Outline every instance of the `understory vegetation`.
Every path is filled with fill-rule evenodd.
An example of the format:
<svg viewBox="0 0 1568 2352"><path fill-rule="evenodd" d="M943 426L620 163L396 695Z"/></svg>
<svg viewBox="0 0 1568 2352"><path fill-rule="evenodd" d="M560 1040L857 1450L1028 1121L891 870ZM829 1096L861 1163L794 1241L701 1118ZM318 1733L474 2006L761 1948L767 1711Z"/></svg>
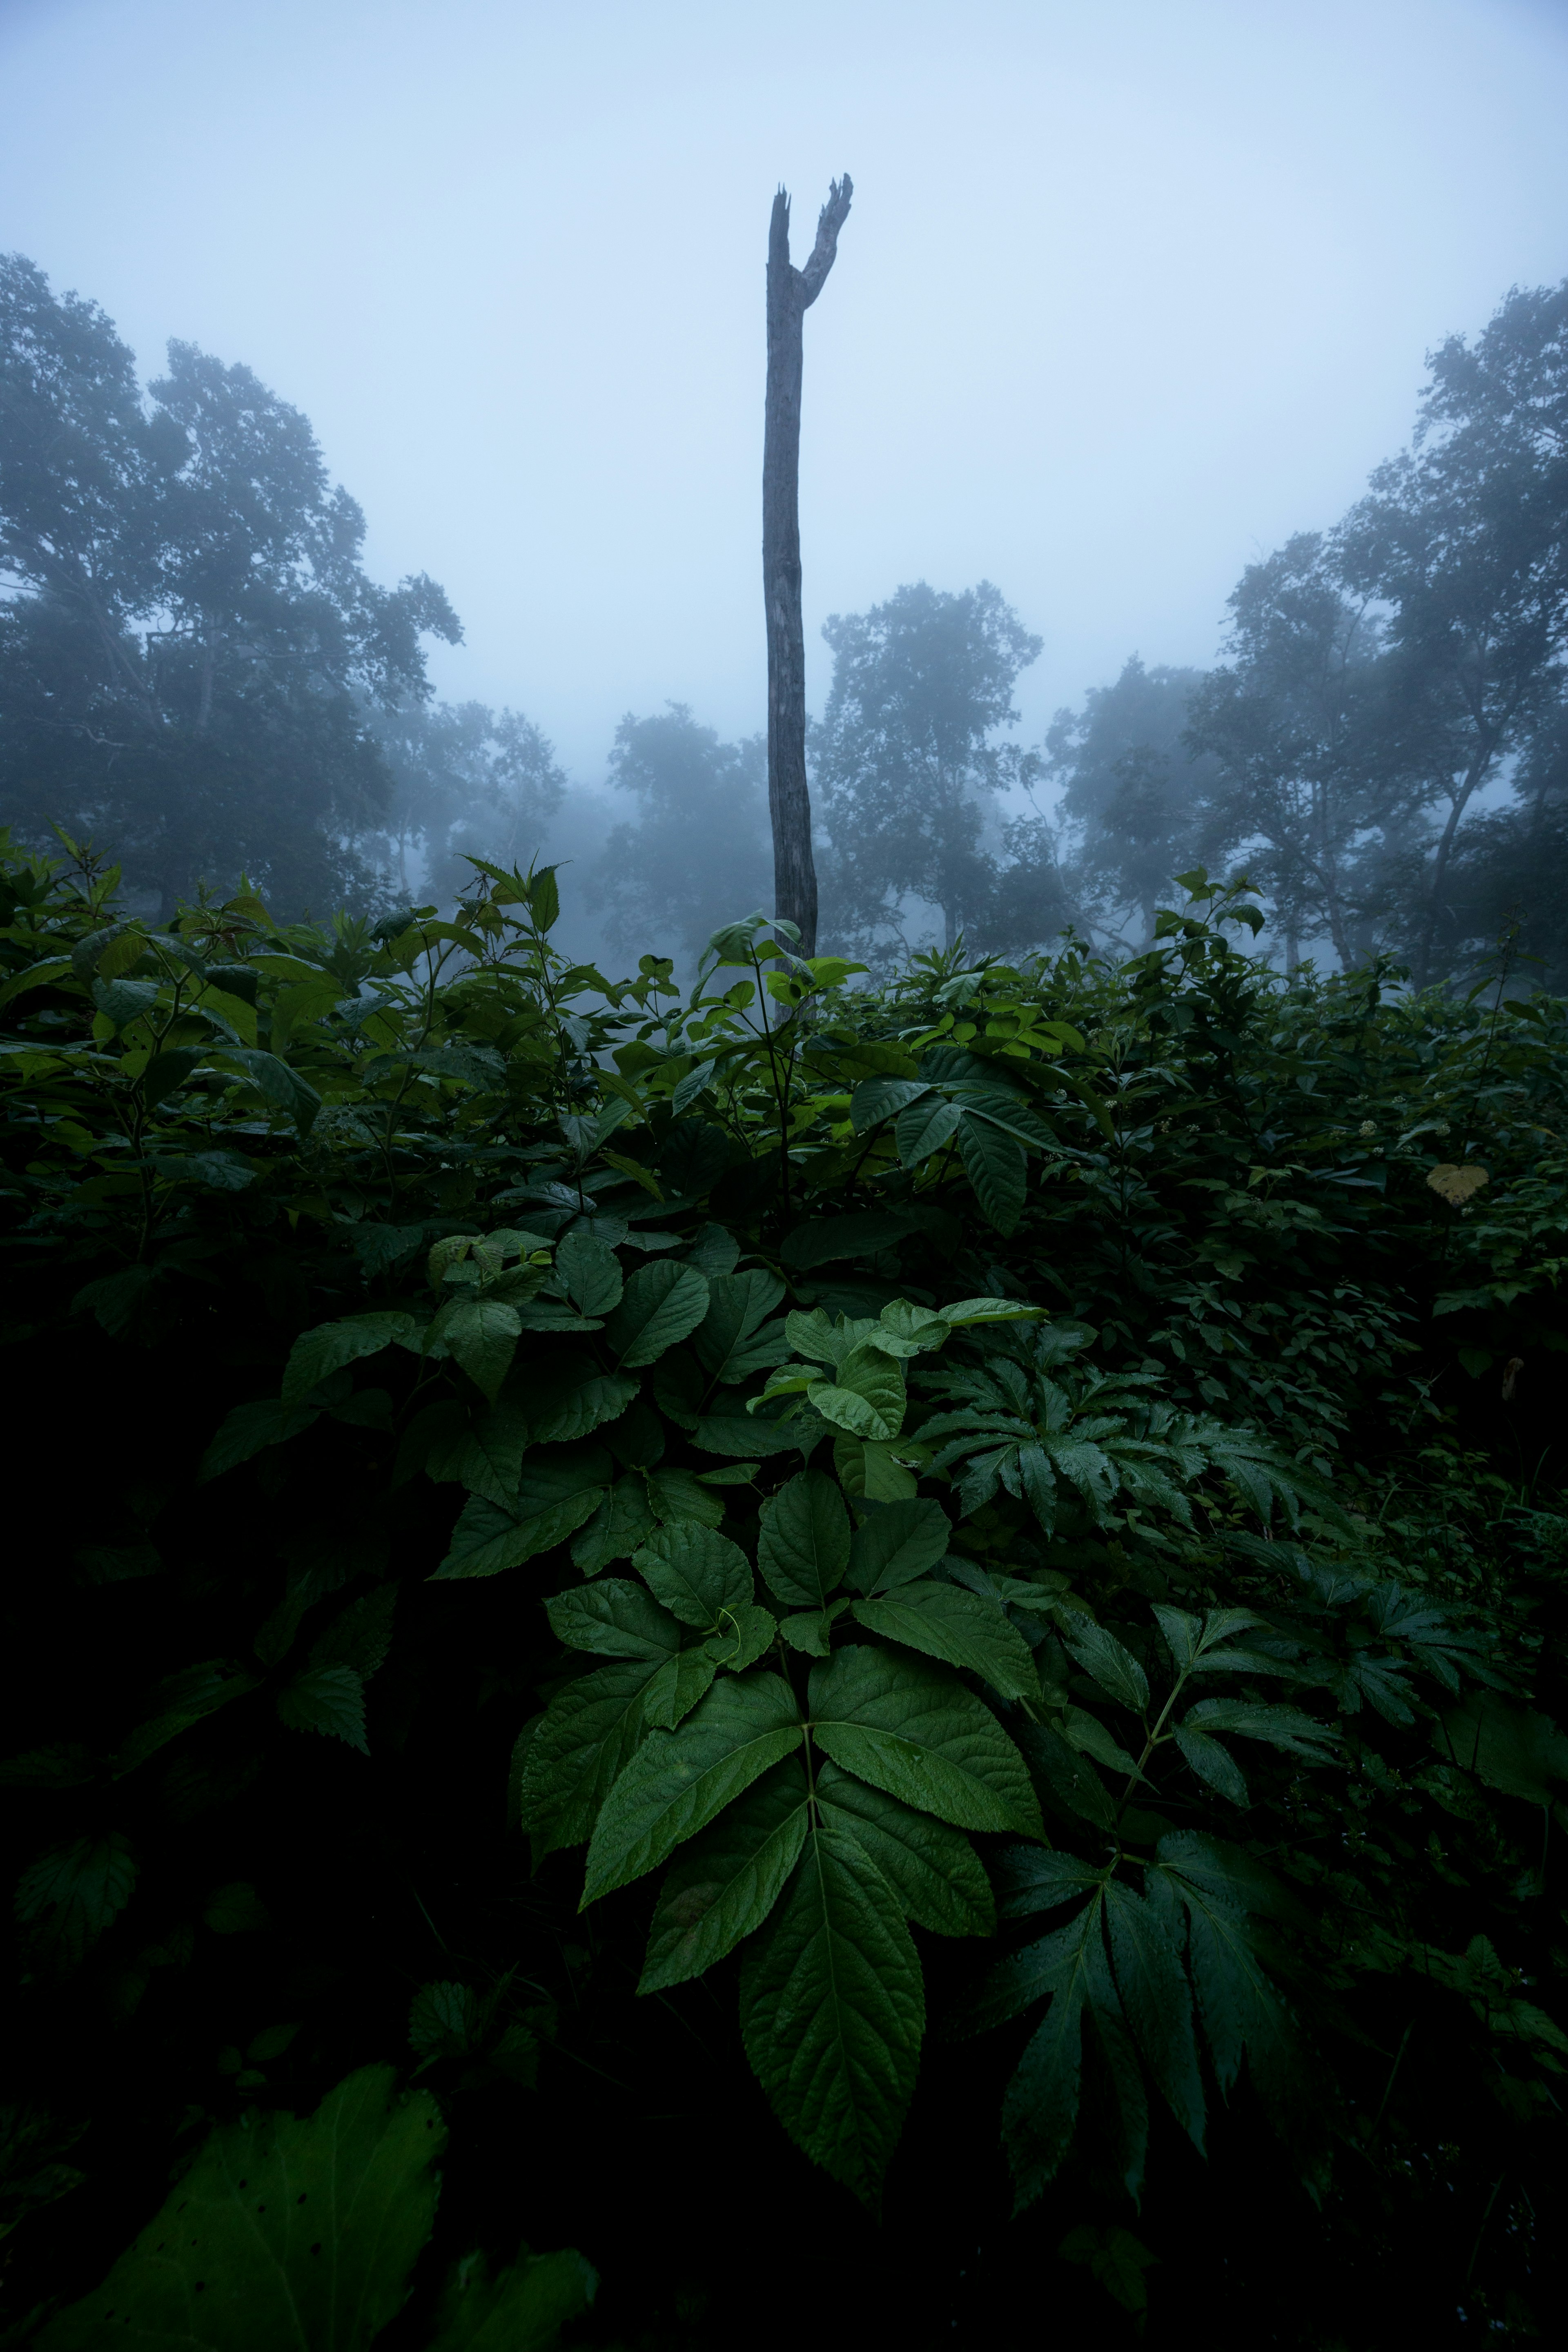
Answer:
<svg viewBox="0 0 1568 2352"><path fill-rule="evenodd" d="M4 862L5 1326L11 1488L5 1822L11 1888L3 2342L427 2347L889 2341L1032 2347L1050 2329L1310 2347L1534 2339L1563 2305L1565 1660L1561 1268L1568 1253L1566 1013L1500 966L1470 997L1411 993L1387 961L1328 979L1269 967L1249 890L1190 873L1146 951L1116 964L1077 944L1013 967L932 951L877 987L757 917L717 933L689 992L656 957L618 982L555 951L556 877L475 861L455 910L279 925L254 892L128 920L110 871L75 847Z"/></svg>

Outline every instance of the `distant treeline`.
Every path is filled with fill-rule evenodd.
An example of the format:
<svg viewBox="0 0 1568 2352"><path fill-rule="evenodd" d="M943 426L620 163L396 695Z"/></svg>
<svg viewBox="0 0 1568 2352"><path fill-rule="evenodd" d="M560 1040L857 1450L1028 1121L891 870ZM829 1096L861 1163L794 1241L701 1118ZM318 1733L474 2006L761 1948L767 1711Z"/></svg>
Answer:
<svg viewBox="0 0 1568 2352"><path fill-rule="evenodd" d="M1178 872L1246 868L1270 905L1280 954L1353 964L1388 950L1426 981L1461 973L1504 935L1552 985L1568 983L1568 285L1511 292L1479 338L1453 337L1434 354L1412 441L1332 530L1302 533L1246 572L1231 599L1227 656L1212 672L1129 663L1029 749L1016 741L1016 683L1041 646L988 582L956 594L908 584L869 612L828 620L834 682L810 745L825 942L882 966L923 940L1021 954L1070 928L1133 952ZM0 265L0 819L37 843L57 824L113 853L151 912L243 871L285 912L455 892L469 853L525 860L545 843L569 789L549 741L520 713L433 699L423 646L462 634L443 590L423 574L386 591L363 571L363 515L330 480L308 421L240 367L173 342L166 376L145 387L105 313L13 256ZM588 865L586 899L613 940L691 957L719 923L772 900L762 740L728 743L675 703L617 729L609 772L629 811Z"/></svg>

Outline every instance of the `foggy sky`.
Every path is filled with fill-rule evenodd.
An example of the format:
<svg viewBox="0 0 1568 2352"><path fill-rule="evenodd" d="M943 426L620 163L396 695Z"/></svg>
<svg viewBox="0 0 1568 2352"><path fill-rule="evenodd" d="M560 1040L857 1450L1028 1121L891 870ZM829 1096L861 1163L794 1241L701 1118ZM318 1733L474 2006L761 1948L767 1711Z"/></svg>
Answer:
<svg viewBox="0 0 1568 2352"><path fill-rule="evenodd" d="M152 376L172 335L247 364L311 418L332 471L364 505L378 577L426 569L448 589L468 641L432 660L439 691L525 709L584 782L599 778L616 719L679 698L728 734L764 724L760 549L763 259L773 185L790 185L800 262L832 175L851 170L856 200L825 295L807 317L802 501L809 696L820 709L829 669L819 623L919 577L952 590L991 577L1047 646L1023 683L1026 740L1136 649L1149 661L1210 662L1240 569L1295 530L1330 524L1408 434L1426 351L1452 330L1478 330L1510 286L1568 274L1568 8L1522 0L800 0L788 11L722 0L0 0L0 241L106 307Z"/></svg>

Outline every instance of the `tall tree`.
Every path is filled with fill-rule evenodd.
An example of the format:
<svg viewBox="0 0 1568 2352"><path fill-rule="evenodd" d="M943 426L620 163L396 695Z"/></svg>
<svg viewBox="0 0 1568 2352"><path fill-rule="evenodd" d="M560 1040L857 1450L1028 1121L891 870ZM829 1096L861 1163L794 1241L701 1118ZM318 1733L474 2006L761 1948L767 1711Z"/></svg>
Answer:
<svg viewBox="0 0 1568 2352"><path fill-rule="evenodd" d="M1474 343L1454 336L1435 354L1412 448L1373 476L1371 494L1348 517L1339 537L1339 564L1349 589L1389 606L1388 635L1405 761L1422 771L1428 802L1445 814L1430 856L1411 941L1418 980L1434 976L1446 919L1448 870L1461 824L1479 794L1555 715L1568 652L1568 283L1553 289L1514 289Z"/></svg>
<svg viewBox="0 0 1568 2352"><path fill-rule="evenodd" d="M461 635L442 591L423 576L384 590L363 572L363 515L331 481L307 420L242 368L172 343L168 375L142 396L132 355L100 307L71 294L57 298L31 262L0 257L0 564L8 595L0 612L0 808L26 834L41 836L51 820L98 837L122 860L128 882L165 907L205 877L222 882L244 866L287 908L325 904L371 879L352 842L375 825L388 789L386 768L365 717L367 702L426 697L422 635Z"/></svg>
<svg viewBox="0 0 1568 2352"><path fill-rule="evenodd" d="M1215 761L1191 751L1184 740L1193 698L1205 675L1193 668L1149 667L1134 654L1111 686L1089 689L1079 710L1059 709L1045 740L1047 772L1061 785L1060 814L1078 837L1072 874L1083 911L1119 944L1140 949L1152 938L1157 907L1168 899L1173 877L1194 862L1204 805L1215 784ZM1125 936L1130 914L1136 935Z"/></svg>
<svg viewBox="0 0 1568 2352"><path fill-rule="evenodd" d="M834 263L839 232L850 208L853 183L846 172L819 215L814 250L803 269L791 265L789 247L790 199L782 186L775 194L771 219L766 286L767 353L763 471L763 574L768 659L768 794L773 848L775 912L798 927L804 954L816 952L817 897L805 760L805 668L798 499L804 312L816 300Z"/></svg>
<svg viewBox="0 0 1568 2352"><path fill-rule="evenodd" d="M880 933L901 937L901 901L912 896L942 910L944 944L951 948L962 925L982 923L991 903L996 867L982 841L989 798L1021 772L1023 754L993 740L997 730L1018 721L1012 698L1017 677L1042 647L988 582L959 593L935 591L923 582L900 587L889 600L865 614L829 617L822 633L836 656L833 681L823 721L814 740L815 765L832 846L836 928L864 949Z"/></svg>
<svg viewBox="0 0 1568 2352"><path fill-rule="evenodd" d="M588 904L608 919L606 927L626 950L649 947L695 961L712 931L763 903L768 881L763 740L758 736L730 744L694 719L689 706L672 702L662 714L622 719L610 759L612 783L636 799L638 817L613 828L589 879Z"/></svg>

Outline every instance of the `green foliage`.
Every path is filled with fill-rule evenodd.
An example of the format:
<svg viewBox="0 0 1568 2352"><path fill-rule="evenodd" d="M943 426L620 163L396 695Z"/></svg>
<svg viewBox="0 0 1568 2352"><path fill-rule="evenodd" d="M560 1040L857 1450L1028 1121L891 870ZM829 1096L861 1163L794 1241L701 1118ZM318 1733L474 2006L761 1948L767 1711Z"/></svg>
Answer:
<svg viewBox="0 0 1568 2352"><path fill-rule="evenodd" d="M655 959L619 986L555 952L553 877L484 866L453 917L279 929L248 893L159 929L116 920L110 876L16 860L5 868L6 1294L25 1417L16 1444L74 1498L11 1694L16 2000L40 2079L72 2066L84 2106L126 2051L149 2053L200 2117L283 2078L313 2104L348 2011L459 2118L526 2096L564 2131L580 2072L611 2084L663 2013L723 2015L786 2134L870 2209L952 2036L972 2032L1023 2205L1055 2200L1077 2263L1137 2312L1175 2169L1238 2146L1294 2168L1347 2246L1346 2168L1416 2214L1437 2112L1468 2183L1527 2128L1529 2180L1549 2177L1562 2063L1553 1822L1568 1796L1557 1613L1566 1529L1541 1451L1553 1407L1563 1009L1401 997L1380 972L1287 986L1226 936L1257 909L1203 880L1133 963L917 964L880 992L751 919L718 934L687 1002ZM440 2324L461 2343L553 2325L554 2271L468 2265ZM94 1400L90 1475L58 1415L60 1397ZM1149 2263L1128 2252L1128 2200L1142 2200ZM1481 2251L1482 2294L1512 2258Z"/></svg>

